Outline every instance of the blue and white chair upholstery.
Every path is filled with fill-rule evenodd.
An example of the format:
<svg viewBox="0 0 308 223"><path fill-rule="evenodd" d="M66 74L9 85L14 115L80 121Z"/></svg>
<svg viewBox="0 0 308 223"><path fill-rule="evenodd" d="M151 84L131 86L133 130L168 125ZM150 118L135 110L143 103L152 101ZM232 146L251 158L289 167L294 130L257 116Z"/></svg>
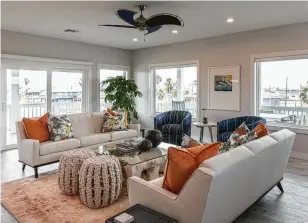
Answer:
<svg viewBox="0 0 308 223"><path fill-rule="evenodd" d="M154 129L156 129L162 132L163 136L163 142L169 143L172 144L181 145L183 135L185 134L186 135L191 136L191 129L192 117L190 112L186 111L185 111L173 110L175 111L170 111L162 113L158 115L154 118Z"/></svg>
<svg viewBox="0 0 308 223"><path fill-rule="evenodd" d="M250 130L254 129L260 122L264 122L266 125L266 120L263 118L255 116L241 116L243 117L238 117L225 120L217 122L217 141L224 142L228 141L229 138L232 133L245 121L245 122L249 129Z"/></svg>

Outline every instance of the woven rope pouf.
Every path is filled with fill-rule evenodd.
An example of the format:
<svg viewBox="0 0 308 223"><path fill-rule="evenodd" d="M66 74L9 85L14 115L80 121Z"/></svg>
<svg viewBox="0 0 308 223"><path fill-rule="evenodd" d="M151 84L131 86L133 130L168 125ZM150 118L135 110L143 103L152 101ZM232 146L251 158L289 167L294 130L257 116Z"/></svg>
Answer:
<svg viewBox="0 0 308 223"><path fill-rule="evenodd" d="M96 157L95 152L89 149L76 149L65 152L61 156L58 168L58 182L60 189L64 194L73 196L74 195L78 195L79 191L79 171L82 164L85 159Z"/></svg>
<svg viewBox="0 0 308 223"><path fill-rule="evenodd" d="M103 155L99 156L85 160L80 170L79 181L80 200L89 208L98 208L107 206L115 202L119 197L121 192L122 186L122 171L121 166L119 161L116 157L112 156L107 156Z"/></svg>

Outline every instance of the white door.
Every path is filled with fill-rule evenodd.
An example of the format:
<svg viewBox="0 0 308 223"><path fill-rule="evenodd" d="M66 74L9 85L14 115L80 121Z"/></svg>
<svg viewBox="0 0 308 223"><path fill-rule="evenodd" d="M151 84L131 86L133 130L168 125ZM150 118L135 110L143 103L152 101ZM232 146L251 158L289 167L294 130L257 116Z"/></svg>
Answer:
<svg viewBox="0 0 308 223"><path fill-rule="evenodd" d="M1 136L1 149L3 150L17 147L17 139L15 122L25 117L29 118L42 116L47 110L47 71L30 69L3 68L1 76L1 103L2 107L1 112L2 129Z"/></svg>

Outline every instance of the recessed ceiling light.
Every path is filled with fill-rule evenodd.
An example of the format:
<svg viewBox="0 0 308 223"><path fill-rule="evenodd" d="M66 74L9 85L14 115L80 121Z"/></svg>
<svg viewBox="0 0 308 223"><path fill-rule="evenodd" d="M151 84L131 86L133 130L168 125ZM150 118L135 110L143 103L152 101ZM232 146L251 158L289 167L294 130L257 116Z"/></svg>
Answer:
<svg viewBox="0 0 308 223"><path fill-rule="evenodd" d="M228 23L233 23L234 22L234 18L232 17L228 17L226 21Z"/></svg>
<svg viewBox="0 0 308 223"><path fill-rule="evenodd" d="M173 30L172 33L174 34L178 34L178 30Z"/></svg>
<svg viewBox="0 0 308 223"><path fill-rule="evenodd" d="M133 41L136 42L139 40L136 38L134 38Z"/></svg>

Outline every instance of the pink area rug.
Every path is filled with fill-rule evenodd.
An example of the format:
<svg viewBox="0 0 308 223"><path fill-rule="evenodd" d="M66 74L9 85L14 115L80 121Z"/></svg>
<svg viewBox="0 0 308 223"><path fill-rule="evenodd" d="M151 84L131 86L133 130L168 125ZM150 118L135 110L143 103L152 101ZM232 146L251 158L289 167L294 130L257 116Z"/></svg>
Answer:
<svg viewBox="0 0 308 223"><path fill-rule="evenodd" d="M68 196L61 193L57 183L57 176L55 172L46 175L42 175L37 179L30 177L2 184L1 199L1 203L19 222L24 223L68 223L72 222L77 223L89 223L100 222L104 223L106 219L128 208L128 200L126 187L122 189L122 193L118 200L112 205L108 207L97 209L90 209L83 205L78 196Z"/></svg>

